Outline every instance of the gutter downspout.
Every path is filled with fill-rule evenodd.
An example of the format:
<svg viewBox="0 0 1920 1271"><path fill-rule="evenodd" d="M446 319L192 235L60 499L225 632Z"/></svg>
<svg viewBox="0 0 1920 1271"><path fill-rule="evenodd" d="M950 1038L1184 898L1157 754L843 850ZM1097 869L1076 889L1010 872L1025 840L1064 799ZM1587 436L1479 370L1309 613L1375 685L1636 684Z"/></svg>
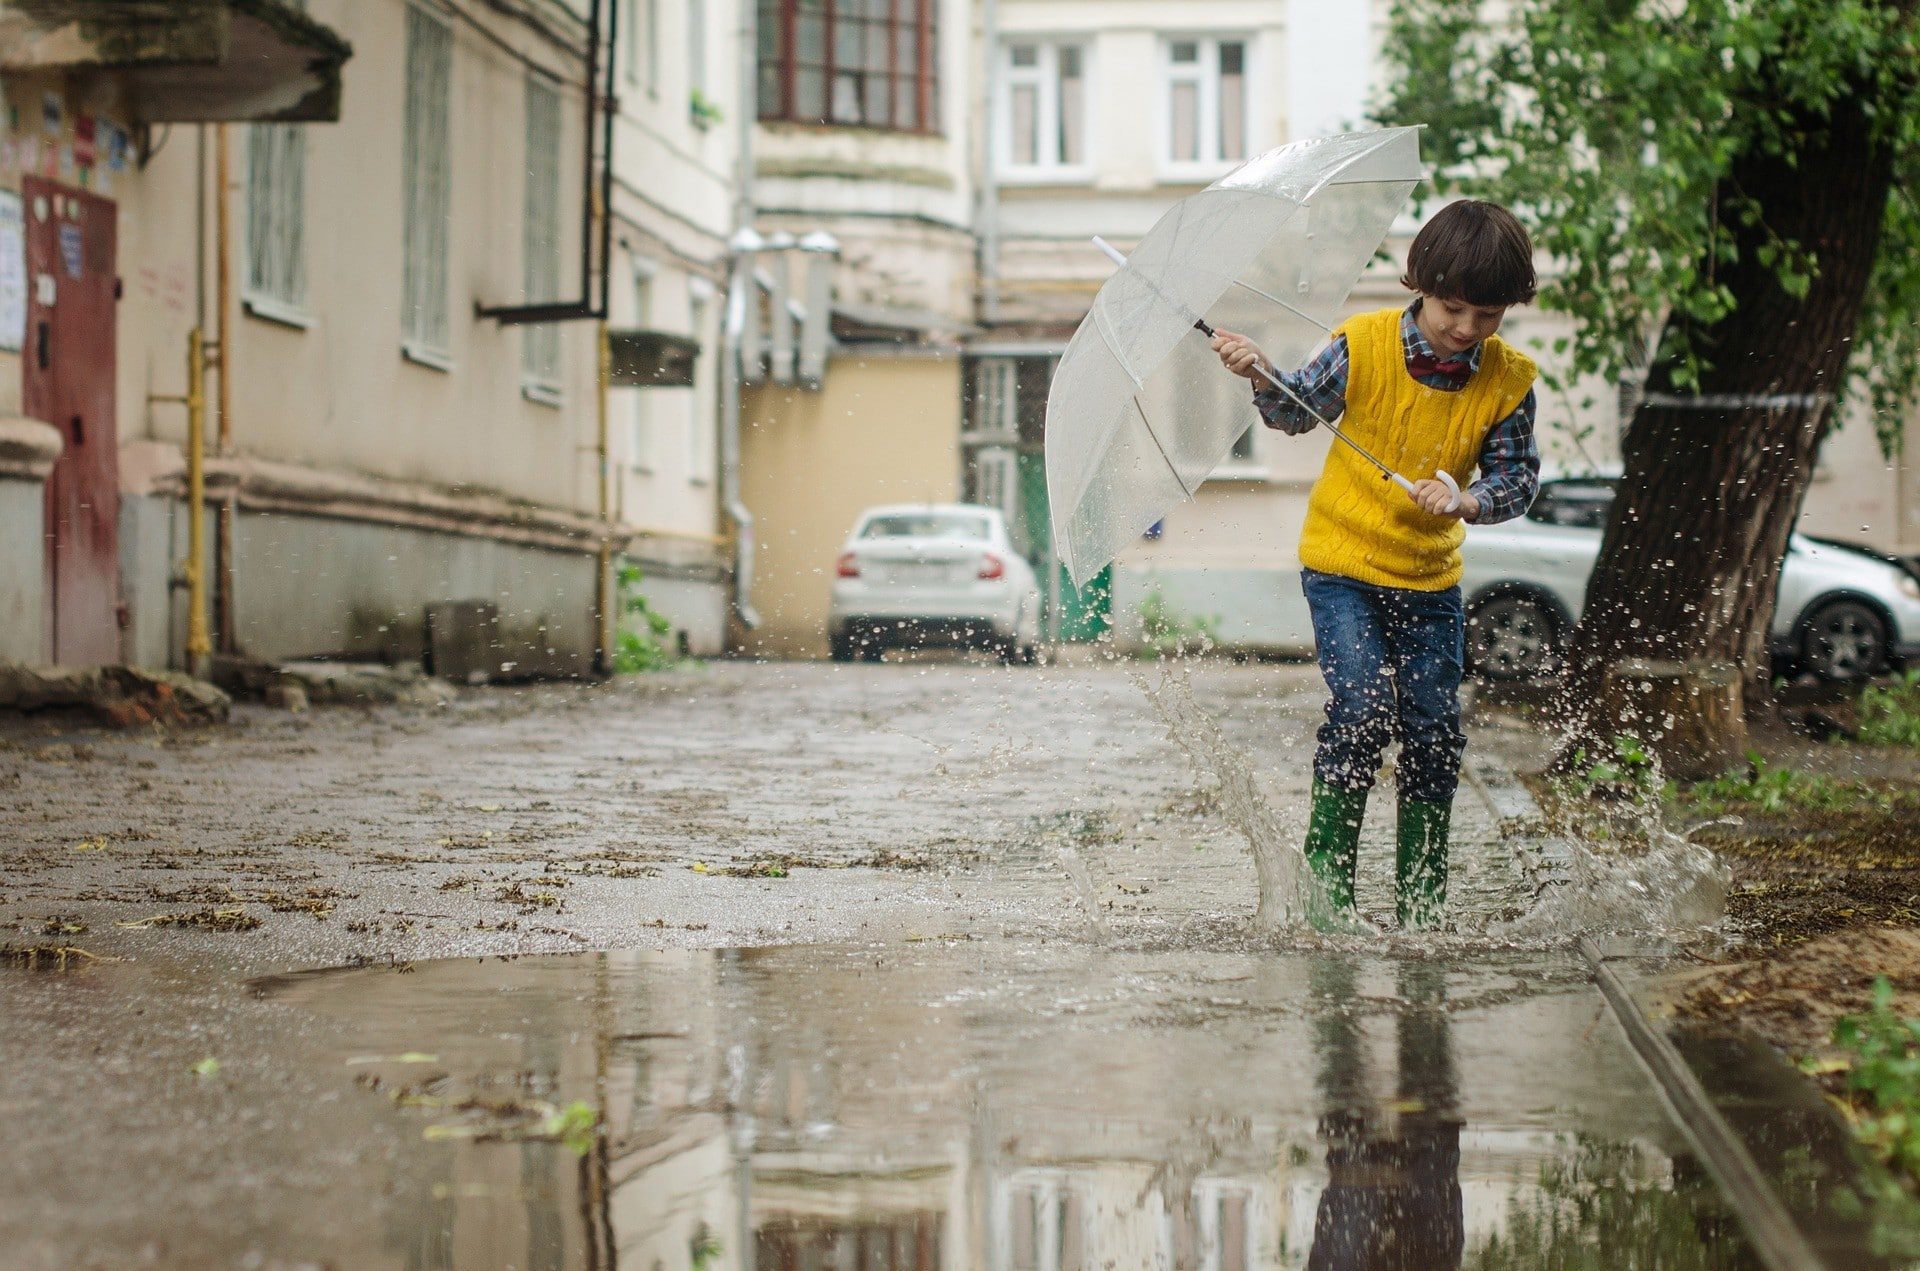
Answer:
<svg viewBox="0 0 1920 1271"><path fill-rule="evenodd" d="M723 322L720 444L722 510L733 526L734 552L734 613L747 632L758 628L761 620L750 601L754 556L754 517L740 496L742 366L740 352L747 303L753 300L751 258L745 249L747 240L754 239L753 136L757 116L755 87L758 70L754 4L741 0L737 5L740 21L737 49L738 193L735 212L736 230L728 242L731 255L729 285Z"/></svg>
<svg viewBox="0 0 1920 1271"><path fill-rule="evenodd" d="M611 352L608 325L604 318L596 324L597 510L601 539L596 558L594 671L603 677L613 672L613 650L618 617L615 611L612 572L614 534L610 520L609 461L609 391L611 368Z"/></svg>
<svg viewBox="0 0 1920 1271"><path fill-rule="evenodd" d="M227 124L214 125L216 200L216 264L215 365L218 372L216 454L224 458L232 454L231 382L234 357L232 324L230 147ZM224 655L237 653L235 589L235 531L237 492L230 487L227 496L217 505L215 527L214 647Z"/></svg>

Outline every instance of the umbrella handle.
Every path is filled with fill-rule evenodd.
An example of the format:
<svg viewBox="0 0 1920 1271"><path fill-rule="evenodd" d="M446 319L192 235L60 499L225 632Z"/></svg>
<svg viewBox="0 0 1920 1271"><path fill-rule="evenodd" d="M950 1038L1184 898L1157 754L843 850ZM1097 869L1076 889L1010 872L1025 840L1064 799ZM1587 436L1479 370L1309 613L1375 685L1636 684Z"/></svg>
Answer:
<svg viewBox="0 0 1920 1271"><path fill-rule="evenodd" d="M1461 499L1461 491L1457 482L1450 473L1444 470L1438 470L1434 476L1450 491L1451 499L1444 511L1453 512L1459 508ZM1412 481L1397 473L1388 473L1389 479L1409 495L1413 494L1414 486Z"/></svg>

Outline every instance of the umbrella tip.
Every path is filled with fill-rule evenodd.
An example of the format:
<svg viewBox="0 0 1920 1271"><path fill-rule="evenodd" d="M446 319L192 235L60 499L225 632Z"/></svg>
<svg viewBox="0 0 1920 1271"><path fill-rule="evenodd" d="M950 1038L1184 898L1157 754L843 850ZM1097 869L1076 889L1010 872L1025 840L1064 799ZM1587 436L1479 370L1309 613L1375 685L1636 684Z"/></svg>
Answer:
<svg viewBox="0 0 1920 1271"><path fill-rule="evenodd" d="M1116 249L1101 236L1096 235L1091 238L1092 243L1104 253L1118 266L1124 268L1127 264L1127 257Z"/></svg>

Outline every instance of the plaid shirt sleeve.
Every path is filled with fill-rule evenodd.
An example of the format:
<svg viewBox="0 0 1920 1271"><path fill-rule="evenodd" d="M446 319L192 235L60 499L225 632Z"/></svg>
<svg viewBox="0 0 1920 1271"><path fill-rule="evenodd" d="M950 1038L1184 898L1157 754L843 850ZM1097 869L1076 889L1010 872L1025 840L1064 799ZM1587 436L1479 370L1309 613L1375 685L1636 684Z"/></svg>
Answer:
<svg viewBox="0 0 1920 1271"><path fill-rule="evenodd" d="M1305 433L1317 425L1316 415L1330 422L1338 420L1344 412L1349 370L1349 352L1345 335L1335 337L1321 353L1297 372L1281 372L1278 376L1293 396L1265 384L1264 380L1254 381L1254 402L1266 425L1294 436Z"/></svg>
<svg viewBox="0 0 1920 1271"><path fill-rule="evenodd" d="M1473 524L1496 524L1519 517L1529 508L1538 491L1540 463L1534 432L1537 404L1535 392L1530 388L1518 407L1489 431L1478 458L1479 476L1466 489L1480 503L1480 512Z"/></svg>

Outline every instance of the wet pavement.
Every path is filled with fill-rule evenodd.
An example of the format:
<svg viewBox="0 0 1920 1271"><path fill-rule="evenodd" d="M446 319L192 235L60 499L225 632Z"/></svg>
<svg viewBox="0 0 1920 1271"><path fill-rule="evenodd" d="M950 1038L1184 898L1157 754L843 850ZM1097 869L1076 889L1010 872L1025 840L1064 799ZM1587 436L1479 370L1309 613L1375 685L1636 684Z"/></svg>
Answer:
<svg viewBox="0 0 1920 1271"><path fill-rule="evenodd" d="M1169 735L1154 695L1192 701L1246 765L1274 835L1298 837L1321 688L1308 666L1207 666L1172 684L1130 664L1043 668L722 664L634 684L465 694L455 706L285 715L245 710L235 731L143 736L15 730L0 753L1 921L13 943L84 948L64 969L0 969L0 1108L10 1135L0 1166L0 1244L9 1266L748 1267L1746 1266L1740 1241L1684 1157L1570 950L1493 934L1536 900L1483 780L1463 790L1456 821L1456 937L1309 948L1249 931L1255 888L1237 801ZM1361 906L1390 913L1390 798L1378 798L1362 845Z"/></svg>

